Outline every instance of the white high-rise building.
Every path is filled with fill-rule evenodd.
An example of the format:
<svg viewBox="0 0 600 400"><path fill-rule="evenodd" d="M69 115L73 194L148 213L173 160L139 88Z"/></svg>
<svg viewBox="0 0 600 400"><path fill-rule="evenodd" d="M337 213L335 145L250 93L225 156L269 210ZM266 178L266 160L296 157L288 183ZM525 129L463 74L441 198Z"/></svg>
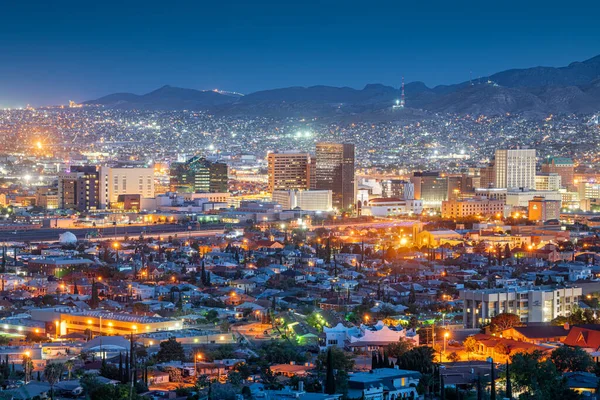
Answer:
<svg viewBox="0 0 600 400"><path fill-rule="evenodd" d="M525 188L534 189L536 186L535 176L536 176L536 149L504 149L502 150L496 150L495 157L495 187L500 188L507 188L511 189L518 188Z"/></svg>
<svg viewBox="0 0 600 400"><path fill-rule="evenodd" d="M155 198L154 183L154 168L122 167L115 168L107 167L100 167L99 203L101 208L108 208L110 204L117 202L119 195L140 195L141 198Z"/></svg>

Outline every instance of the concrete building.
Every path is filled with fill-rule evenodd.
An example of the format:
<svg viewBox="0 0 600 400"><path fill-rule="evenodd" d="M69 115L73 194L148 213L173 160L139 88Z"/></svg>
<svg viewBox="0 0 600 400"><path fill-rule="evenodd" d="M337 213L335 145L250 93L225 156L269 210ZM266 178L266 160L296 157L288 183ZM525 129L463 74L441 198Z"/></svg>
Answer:
<svg viewBox="0 0 600 400"><path fill-rule="evenodd" d="M36 188L36 196L35 203L36 201L36 206L41 207L47 209L57 209L59 205L59 199L57 190L53 188L47 187Z"/></svg>
<svg viewBox="0 0 600 400"><path fill-rule="evenodd" d="M582 181L577 184L577 190L579 194L579 199L583 200L588 199L600 199L600 183L590 182L586 182Z"/></svg>
<svg viewBox="0 0 600 400"><path fill-rule="evenodd" d="M101 208L110 208L111 203L117 203L120 195L138 195L142 198L154 198L155 194L154 187L154 169L151 167L146 168L132 167L100 167L99 171L100 183L99 200Z"/></svg>
<svg viewBox="0 0 600 400"><path fill-rule="evenodd" d="M455 176L448 176L448 181L447 188L448 192L447 197L448 200L455 200L469 196L473 194L475 190L476 184L473 177L466 174L463 174Z"/></svg>
<svg viewBox="0 0 600 400"><path fill-rule="evenodd" d="M545 286L527 288L517 287L498 289L468 290L460 291L460 299L464 302L463 311L463 319L464 327L474 329L490 322L492 317L501 313L511 313L519 315L522 323L531 323L548 322L559 316L569 316L574 308L578 308L578 302L582 295L582 289L577 287L565 288L558 288Z"/></svg>
<svg viewBox="0 0 600 400"><path fill-rule="evenodd" d="M272 193L279 190L306 190L310 189L311 163L311 159L310 154L292 151L286 152L277 152L269 153L267 157L268 165L268 191Z"/></svg>
<svg viewBox="0 0 600 400"><path fill-rule="evenodd" d="M572 158L560 157L548 157L544 162L541 169L543 173L557 173L561 178L562 186L570 190L574 190L574 164Z"/></svg>
<svg viewBox="0 0 600 400"><path fill-rule="evenodd" d="M553 191L557 191L561 189L562 185L561 180L561 176L557 173L538 173L535 177L535 183L536 181L535 189L538 190L549 191L547 190Z"/></svg>
<svg viewBox="0 0 600 400"><path fill-rule="evenodd" d="M506 194L506 204L512 207L528 208L529 204L529 201L533 200L536 197L541 197L548 200L555 200L562 201L562 194L557 191L544 191L522 190L509 191Z"/></svg>
<svg viewBox="0 0 600 400"><path fill-rule="evenodd" d="M98 169L94 166L71 166L70 171L58 175L58 207L62 209L75 209L79 211L85 211L94 210L100 208L100 179Z"/></svg>
<svg viewBox="0 0 600 400"><path fill-rule="evenodd" d="M332 195L333 207L340 209L350 209L355 207L355 148L354 144L348 144L320 142L316 144L315 178L316 180L315 188L318 190L332 190Z"/></svg>
<svg viewBox="0 0 600 400"><path fill-rule="evenodd" d="M447 177L441 176L439 172L431 171L426 171L424 172L415 172L411 178L411 181L414 185L414 198L423 202L423 204L426 208L441 207L441 203L448 198L448 182Z"/></svg>
<svg viewBox="0 0 600 400"><path fill-rule="evenodd" d="M515 188L527 188L531 189L535 188L536 158L536 150L532 149L497 149L495 155L495 161L494 165L495 173L495 187L512 189Z"/></svg>
<svg viewBox="0 0 600 400"><path fill-rule="evenodd" d="M81 333L90 329L94 335L124 335L176 330L182 329L183 325L182 321L168 318L140 316L135 315L92 310L77 310L67 307L53 307L55 308L32 309L30 312L32 320L45 322L47 331L51 330L56 333L58 328L58 335L65 335L75 331Z"/></svg>
<svg viewBox="0 0 600 400"><path fill-rule="evenodd" d="M281 204L282 208L286 210L291 210L297 208L309 211L328 211L333 209L332 200L332 190L289 190L287 191L274 191L272 195L273 201Z"/></svg>
<svg viewBox="0 0 600 400"><path fill-rule="evenodd" d="M367 204L362 206L361 211L361 215L366 216L372 216L383 217L399 215L408 215L421 214L423 210L423 202L420 200L406 200L395 198L377 198L368 200Z"/></svg>
<svg viewBox="0 0 600 400"><path fill-rule="evenodd" d="M561 211L561 200L550 200L540 196L537 196L528 202L528 218L530 221L543 222L550 220L559 220Z"/></svg>
<svg viewBox="0 0 600 400"><path fill-rule="evenodd" d="M400 199L411 200L415 198L414 184L410 182L404 180L398 179L393 179L389 180L384 180L381 182L382 192L382 197L389 198L396 198Z"/></svg>
<svg viewBox="0 0 600 400"><path fill-rule="evenodd" d="M501 216L504 214L505 202L500 200L492 200L485 197L475 197L470 199L460 200L450 200L442 202L442 218L465 218L471 216L492 216L496 215Z"/></svg>
<svg viewBox="0 0 600 400"><path fill-rule="evenodd" d="M494 164L490 164L479 169L479 187L484 189L497 187L495 182L496 176Z"/></svg>

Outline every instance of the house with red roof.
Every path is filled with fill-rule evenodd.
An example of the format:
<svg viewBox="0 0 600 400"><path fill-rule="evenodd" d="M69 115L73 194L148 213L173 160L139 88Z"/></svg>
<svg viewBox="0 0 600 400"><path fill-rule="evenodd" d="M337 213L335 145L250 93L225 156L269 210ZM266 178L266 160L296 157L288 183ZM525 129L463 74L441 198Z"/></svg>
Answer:
<svg viewBox="0 0 600 400"><path fill-rule="evenodd" d="M576 347L580 347L587 351L594 359L596 361L600 361L600 324L596 324L592 325L580 325L572 327L563 343L568 346Z"/></svg>

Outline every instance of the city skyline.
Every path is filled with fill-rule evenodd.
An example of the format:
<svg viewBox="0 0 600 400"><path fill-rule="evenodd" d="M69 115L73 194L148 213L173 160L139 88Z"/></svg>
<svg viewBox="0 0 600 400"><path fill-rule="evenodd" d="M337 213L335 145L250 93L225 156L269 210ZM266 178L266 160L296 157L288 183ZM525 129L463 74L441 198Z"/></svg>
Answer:
<svg viewBox="0 0 600 400"><path fill-rule="evenodd" d="M0 107L12 106L66 104L68 100L84 101L115 92L145 93L166 84L199 89L221 89L246 93L278 87L322 85L361 87L369 83L381 83L399 88L402 75L408 82L423 81L429 86L457 83L511 68L566 65L573 61L591 58L599 53L595 39L599 29L591 20L593 12L582 15L558 6L530 3L525 7L510 3L499 5L448 4L409 5L386 2L368 7L357 2L331 3L323 7L315 3L278 3L271 1L256 5L234 2L219 6L176 2L168 8L159 7L158 3L108 3L103 7L67 2L50 7L41 2L8 5L4 11L6 23L0 29L2 35L1 48L11 62L0 65Z"/></svg>

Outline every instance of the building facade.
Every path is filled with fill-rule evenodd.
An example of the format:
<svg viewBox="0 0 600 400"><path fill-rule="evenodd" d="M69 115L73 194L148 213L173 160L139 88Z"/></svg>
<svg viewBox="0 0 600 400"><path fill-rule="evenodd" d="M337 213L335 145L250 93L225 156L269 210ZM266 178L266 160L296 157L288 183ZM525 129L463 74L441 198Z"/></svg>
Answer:
<svg viewBox="0 0 600 400"><path fill-rule="evenodd" d="M85 211L94 210L100 208L100 177L97 167L93 166L72 166L68 172L59 175L58 180L58 207L62 209L75 209L79 211Z"/></svg>
<svg viewBox="0 0 600 400"><path fill-rule="evenodd" d="M170 190L180 192L213 193L228 192L228 168L227 164L218 162L212 162L201 156L195 156L184 162L179 162L171 164L170 171Z"/></svg>
<svg viewBox="0 0 600 400"><path fill-rule="evenodd" d="M268 191L271 193L282 190L306 190L310 189L311 161L311 156L307 153L290 151L288 152L277 152L269 153L267 157L268 167Z"/></svg>
<svg viewBox="0 0 600 400"><path fill-rule="evenodd" d="M427 171L423 172L415 172L410 180L414 185L414 198L422 201L425 207L440 207L443 201L447 200L448 196L448 182L447 177L441 176L439 172L433 171Z"/></svg>
<svg viewBox="0 0 600 400"><path fill-rule="evenodd" d="M564 288L545 287L541 286L530 288L519 287L500 289L466 290L460 291L460 299L464 302L463 311L463 319L464 327L474 329L489 323L494 316L503 313L512 313L518 315L523 323L531 323L548 322L559 316L569 316L574 309L578 306L578 302L582 295L582 289L577 287Z"/></svg>
<svg viewBox="0 0 600 400"><path fill-rule="evenodd" d="M112 203L119 203L119 196L132 195L139 195L140 198L155 198L154 183L154 169L151 167L144 168L134 167L100 167L99 171L100 181L99 203L101 208L110 208Z"/></svg>
<svg viewBox="0 0 600 400"><path fill-rule="evenodd" d="M546 190L557 191L561 189L562 185L561 176L556 173L538 173L535 178L536 185L535 188L537 190Z"/></svg>
<svg viewBox="0 0 600 400"><path fill-rule="evenodd" d="M493 200L486 197L475 197L470 199L460 200L450 200L442 202L442 218L465 218L471 216L475 216L479 215L484 216L493 216L495 215L502 216L504 212L505 202L501 200Z"/></svg>
<svg viewBox="0 0 600 400"><path fill-rule="evenodd" d="M558 174L561 178L562 185L568 189L573 191L574 185L574 164L572 158L560 157L548 157L544 162L541 169L543 173L554 173Z"/></svg>
<svg viewBox="0 0 600 400"><path fill-rule="evenodd" d="M551 200L536 196L528 202L528 219L531 221L540 222L544 222L550 220L559 220L561 211L561 201L557 200Z"/></svg>
<svg viewBox="0 0 600 400"><path fill-rule="evenodd" d="M495 187L502 188L527 188L532 189L536 187L535 183L536 165L536 149L500 149L496 150L494 167L495 171Z"/></svg>
<svg viewBox="0 0 600 400"><path fill-rule="evenodd" d="M354 144L327 143L322 142L316 144L315 180L316 179L315 188L319 190L332 190L332 195L333 207L340 209L350 209L354 207L355 203L355 148Z"/></svg>
<svg viewBox="0 0 600 400"><path fill-rule="evenodd" d="M328 211L332 209L332 190L289 190L287 191L274 191L272 195L273 201L281 204L283 210L291 210L297 208L308 211Z"/></svg>

